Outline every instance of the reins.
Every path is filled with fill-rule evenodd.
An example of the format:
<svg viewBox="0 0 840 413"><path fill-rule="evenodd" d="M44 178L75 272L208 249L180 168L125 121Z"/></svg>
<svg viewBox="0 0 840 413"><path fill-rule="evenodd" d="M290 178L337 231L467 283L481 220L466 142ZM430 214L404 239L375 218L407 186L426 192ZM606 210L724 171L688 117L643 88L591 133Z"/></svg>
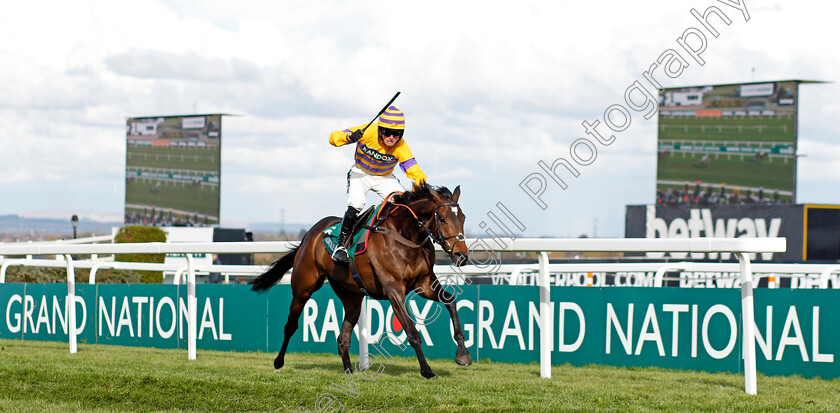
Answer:
<svg viewBox="0 0 840 413"><path fill-rule="evenodd" d="M446 206L461 208L454 201L438 205L433 198L431 201L435 207L433 211L433 215L436 234L426 227L410 206L392 201L392 197L403 194L399 192L394 192L385 197L379 209L371 220L369 225L363 225L363 227L375 233L385 234L405 246L412 249L424 247L426 243L432 243L437 242L454 262L453 250L454 246L449 246L449 239L456 238L459 242L465 239L463 233L448 237L443 236L440 224L442 220L438 213L439 208ZM407 209L419 227L423 228L427 236L419 243L408 239L397 231L390 228L381 227L387 220L400 207ZM369 295L361 279L355 266L355 260L350 260L350 267L354 280L363 294ZM434 264L434 247L430 254L424 254L427 265L432 268ZM389 203L394 206L382 215Z"/></svg>
<svg viewBox="0 0 840 413"><path fill-rule="evenodd" d="M408 206L404 204L393 202L391 199L395 196L403 194L402 192L393 192L384 199L372 222L373 226L369 227L370 230L390 236L400 243L411 248L418 248L423 246L426 242L433 241L432 233L423 225L421 220L417 216L415 212ZM380 215L386 208L389 203L397 207L404 207L409 211L417 223L419 227L423 227L426 231L428 236L423 242L417 243L406 238L397 232L389 229L378 226L378 223L383 223L396 209L389 209L385 217L380 217Z"/></svg>
<svg viewBox="0 0 840 413"><path fill-rule="evenodd" d="M444 206L451 206L460 207L457 203L449 202L451 203L436 204L433 212L436 234L433 234L431 230L424 225L412 208L407 205L391 201L392 197L403 194L400 192L395 192L388 195L384 200L380 208L375 217L373 222L380 222L380 218L383 223L397 208L390 209L385 217L381 219L380 215L388 203L397 207L403 207L407 209L415 220L418 226L425 230L427 237L420 243L409 240L397 232L386 228L381 228L375 224L370 229L376 232L385 234L392 237L402 244L412 248L418 248L422 246L427 242L438 242L448 255L452 256L452 248L449 244L449 240L454 238L457 239L456 243L465 239L463 233L459 233L445 238L441 232L440 218L438 214L438 209Z"/></svg>

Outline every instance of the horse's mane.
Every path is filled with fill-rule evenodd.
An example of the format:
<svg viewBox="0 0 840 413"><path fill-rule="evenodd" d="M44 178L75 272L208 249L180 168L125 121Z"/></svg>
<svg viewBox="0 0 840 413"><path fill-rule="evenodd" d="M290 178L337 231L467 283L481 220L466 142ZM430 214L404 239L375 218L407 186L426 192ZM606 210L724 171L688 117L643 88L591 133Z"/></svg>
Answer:
<svg viewBox="0 0 840 413"><path fill-rule="evenodd" d="M452 200L452 194L450 190L443 186L432 186L424 182L422 185L414 185L411 191L408 191L394 197L393 200L398 203L406 204L416 200L425 199L431 199L432 197L430 190L433 190L443 196L448 200Z"/></svg>

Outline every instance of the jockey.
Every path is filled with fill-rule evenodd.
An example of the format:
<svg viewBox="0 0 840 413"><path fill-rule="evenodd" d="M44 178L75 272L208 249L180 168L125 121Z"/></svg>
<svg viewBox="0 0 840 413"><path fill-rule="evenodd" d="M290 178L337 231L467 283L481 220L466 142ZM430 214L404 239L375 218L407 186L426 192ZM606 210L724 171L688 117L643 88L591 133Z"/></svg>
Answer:
<svg viewBox="0 0 840 413"><path fill-rule="evenodd" d="M398 163L409 179L413 180L415 185L422 185L426 180L426 176L420 168L406 143L402 138L405 128L405 118L403 112L394 106L390 106L379 118L377 124L364 130L362 126L331 132L329 139L331 144L337 147L356 142L355 163L348 173L348 208L343 217L338 240L338 247L332 257L335 262L348 263L349 259L345 246L358 214L365 206L367 194L371 189L383 198L393 192L401 192L405 190L392 173L394 168Z"/></svg>

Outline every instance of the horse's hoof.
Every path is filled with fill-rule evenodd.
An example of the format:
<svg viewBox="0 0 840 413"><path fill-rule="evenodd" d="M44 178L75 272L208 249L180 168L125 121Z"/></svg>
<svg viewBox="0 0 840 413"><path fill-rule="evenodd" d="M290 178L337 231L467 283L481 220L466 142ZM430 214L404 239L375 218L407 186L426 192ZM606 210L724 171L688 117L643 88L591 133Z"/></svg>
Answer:
<svg viewBox="0 0 840 413"><path fill-rule="evenodd" d="M439 377L433 374L431 377L428 377L426 378L430 380L435 379L439 379Z"/></svg>
<svg viewBox="0 0 840 413"><path fill-rule="evenodd" d="M456 364L457 364L462 367L466 367L472 364L472 360L470 354L467 352L463 354L456 354L456 359L455 357Z"/></svg>
<svg viewBox="0 0 840 413"><path fill-rule="evenodd" d="M421 375L427 379L433 379L438 377L430 370L427 372L422 372L421 370Z"/></svg>
<svg viewBox="0 0 840 413"><path fill-rule="evenodd" d="M280 370L284 365L284 360L282 359L275 359L273 365L274 363L275 370Z"/></svg>

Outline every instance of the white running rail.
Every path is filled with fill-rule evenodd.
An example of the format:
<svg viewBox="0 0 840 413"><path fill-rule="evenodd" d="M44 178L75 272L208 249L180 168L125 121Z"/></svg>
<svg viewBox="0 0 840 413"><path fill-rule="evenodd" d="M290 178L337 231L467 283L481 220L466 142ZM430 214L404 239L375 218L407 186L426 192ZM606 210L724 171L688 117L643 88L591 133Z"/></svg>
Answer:
<svg viewBox="0 0 840 413"><path fill-rule="evenodd" d="M549 271L548 252L719 252L733 253L738 257L741 284L743 328L742 337L745 373L745 392L752 395L756 394L756 362L753 299L754 282L748 253L778 253L786 251L786 240L782 238L696 238L674 239L467 239L468 246L474 251L517 252L539 252L540 331L550 331L554 319L548 309L550 305ZM143 253L153 254L170 253L186 254L187 259L187 279L190 319L188 330L188 359L196 359L195 269L191 254L202 253L282 253L291 250L297 244L288 242L228 242L224 243L177 243L107 244L0 244L0 256L62 255L68 274L68 291L67 302L75 302L75 284L73 255ZM551 360L552 334L541 334L540 351L540 376L551 378ZM75 322L75 306L69 304L67 313L69 329L70 353L76 353ZM367 340L360 340L360 364L368 365L368 355ZM359 322L363 329L369 322L363 309Z"/></svg>

